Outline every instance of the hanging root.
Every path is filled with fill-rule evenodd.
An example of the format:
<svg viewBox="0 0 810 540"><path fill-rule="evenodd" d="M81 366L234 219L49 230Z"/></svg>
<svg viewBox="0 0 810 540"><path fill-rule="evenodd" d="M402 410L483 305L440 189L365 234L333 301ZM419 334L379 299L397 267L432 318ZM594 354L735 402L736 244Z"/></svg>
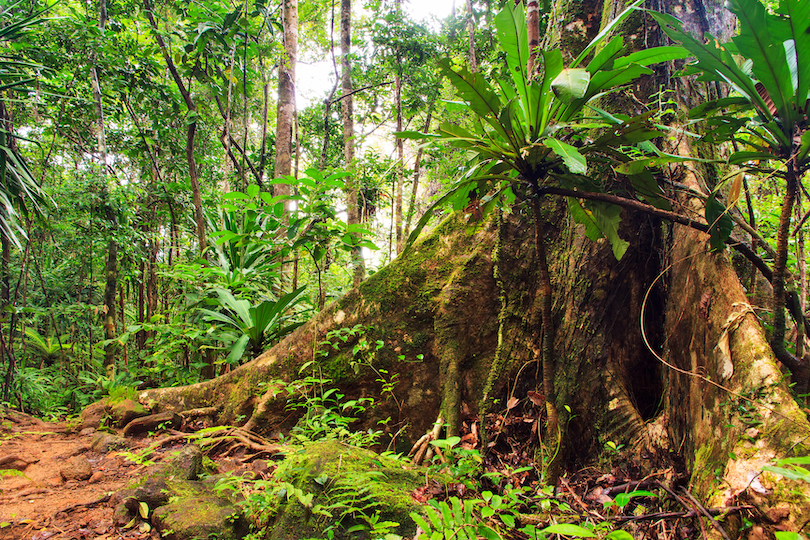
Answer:
<svg viewBox="0 0 810 540"><path fill-rule="evenodd" d="M435 422L431 431L422 436L413 446L408 455L413 456L412 463L416 465L421 465L425 460L429 461L433 455L433 448L435 448L444 463L446 460L437 447L431 447L430 442L438 439L440 433L444 422L440 415Z"/></svg>

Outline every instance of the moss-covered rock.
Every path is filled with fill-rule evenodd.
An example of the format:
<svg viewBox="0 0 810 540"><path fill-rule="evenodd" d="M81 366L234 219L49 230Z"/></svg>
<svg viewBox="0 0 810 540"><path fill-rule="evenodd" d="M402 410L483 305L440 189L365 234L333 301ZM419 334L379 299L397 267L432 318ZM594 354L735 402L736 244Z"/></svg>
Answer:
<svg viewBox="0 0 810 540"><path fill-rule="evenodd" d="M133 420L145 416L149 414L145 407L139 403L131 399L124 399L110 404L110 416L114 424L119 427L124 427Z"/></svg>
<svg viewBox="0 0 810 540"><path fill-rule="evenodd" d="M241 514L238 508L221 498L211 494L204 494L199 496L180 498L156 509L152 517L152 524L164 540L198 540L212 538L220 540L238 540L244 537L248 529L247 523Z"/></svg>
<svg viewBox="0 0 810 540"><path fill-rule="evenodd" d="M412 536L416 528L408 513L419 509L420 505L409 494L424 483L424 475L418 471L404 468L403 463L389 457L379 455L371 451L346 445L337 441L324 441L307 445L296 452L291 452L276 471L276 478L297 488L305 495L313 493L312 506L306 507L295 497L291 497L280 508L269 538L273 540L293 540L323 536L325 530L331 528L336 538L349 538L347 528L363 523L362 514L371 517L378 513L381 520L399 523L396 532L401 535ZM334 516L330 519L319 512L318 506Z"/></svg>

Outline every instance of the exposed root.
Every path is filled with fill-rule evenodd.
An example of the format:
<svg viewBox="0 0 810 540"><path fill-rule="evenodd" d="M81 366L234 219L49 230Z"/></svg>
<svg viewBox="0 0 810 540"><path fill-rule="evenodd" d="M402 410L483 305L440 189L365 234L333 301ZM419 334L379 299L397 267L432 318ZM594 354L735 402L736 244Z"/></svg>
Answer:
<svg viewBox="0 0 810 540"><path fill-rule="evenodd" d="M100 504L105 503L111 499L111 494L107 494L93 501L85 503L80 503L74 504L54 512L52 517L56 517L59 513L67 513L78 508L91 508Z"/></svg>
<svg viewBox="0 0 810 540"><path fill-rule="evenodd" d="M173 431L171 435L156 441L149 449L153 450L167 446L181 440L191 443L197 444L206 455L215 454L229 456L234 454L241 450L247 454L240 459L244 463L249 462L261 457L268 457L285 452L283 445L272 443L266 439L254 433L241 428L224 426L207 430L203 433L184 433Z"/></svg>
<svg viewBox="0 0 810 540"><path fill-rule="evenodd" d="M433 453L433 449L430 444L431 441L437 440L444 423L443 418L439 417L434 424L432 430L421 437L413 446L407 455L413 456L412 463L416 465L420 465L426 460L431 460ZM443 462L447 461L440 452L440 456Z"/></svg>
<svg viewBox="0 0 810 540"><path fill-rule="evenodd" d="M19 456L13 455L9 455L0 457L0 468L5 469L13 469L19 471L23 471L30 465L39 461L37 460L27 461Z"/></svg>

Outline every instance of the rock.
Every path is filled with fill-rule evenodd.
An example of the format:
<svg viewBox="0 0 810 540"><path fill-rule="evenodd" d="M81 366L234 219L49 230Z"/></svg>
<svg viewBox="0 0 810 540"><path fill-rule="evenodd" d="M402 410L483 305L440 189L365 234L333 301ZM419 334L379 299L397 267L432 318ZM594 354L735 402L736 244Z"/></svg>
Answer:
<svg viewBox="0 0 810 540"><path fill-rule="evenodd" d="M200 448L195 445L189 444L182 448L171 460L157 465L150 475L151 476L170 477L181 480L196 480L202 469L202 454Z"/></svg>
<svg viewBox="0 0 810 540"><path fill-rule="evenodd" d="M222 540L237 540L243 538L248 531L248 525L238 508L223 499L213 495L202 495L191 497L183 498L155 509L152 515L152 524L164 540L196 540L208 538L216 538Z"/></svg>
<svg viewBox="0 0 810 540"><path fill-rule="evenodd" d="M124 427L132 421L137 418L143 417L148 415L147 410L139 403L130 399L124 399L115 403L110 406L110 415L117 426Z"/></svg>
<svg viewBox="0 0 810 540"><path fill-rule="evenodd" d="M82 429L91 428L97 429L97 428L105 426L110 414L109 405L106 399L103 399L86 407L80 414L81 425Z"/></svg>
<svg viewBox="0 0 810 540"><path fill-rule="evenodd" d="M349 508L358 500L363 499L363 512L370 516L379 511L381 521L392 521L401 524L392 532L405 537L413 537L416 527L409 513L420 511L421 505L409 495L416 489L424 485L424 476L417 471L403 469L402 463L392 458L378 455L372 451L345 445L337 441L324 441L310 444L300 451L288 454L285 460L279 465L274 474L279 481L288 482L305 493L314 493L313 505L346 504ZM312 520L312 514L293 497L279 507L278 514L268 538L272 540L297 540L321 536L324 527L333 523ZM335 529L335 538L353 538L352 534L347 532L348 527L365 523L359 516L348 513Z"/></svg>
<svg viewBox="0 0 810 540"><path fill-rule="evenodd" d="M100 471L97 471L92 474L93 475L89 478L88 483L92 484L97 483L102 481L105 477L104 473Z"/></svg>
<svg viewBox="0 0 810 540"><path fill-rule="evenodd" d="M113 516L113 520L114 524L118 527L123 527L129 523L132 519L133 515L127 506L126 501L117 504L114 509Z"/></svg>
<svg viewBox="0 0 810 540"><path fill-rule="evenodd" d="M123 436L131 436L135 434L158 430L163 425L167 425L174 429L178 429L182 422L182 418L177 414L168 410L167 412L136 418L126 424L123 431Z"/></svg>
<svg viewBox="0 0 810 540"><path fill-rule="evenodd" d="M137 501L146 503L150 509L153 509L166 504L172 494L172 491L167 484L165 479L161 478L150 478L142 485L135 489L134 496Z"/></svg>
<svg viewBox="0 0 810 540"><path fill-rule="evenodd" d="M60 470L60 476L67 481L72 480L86 480L90 478L93 472L91 465L87 459L82 456L75 456L68 459L64 466Z"/></svg>
<svg viewBox="0 0 810 540"><path fill-rule="evenodd" d="M101 453L106 453L116 449L125 448L129 446L129 442L125 438L105 432L96 432L91 441L91 450Z"/></svg>

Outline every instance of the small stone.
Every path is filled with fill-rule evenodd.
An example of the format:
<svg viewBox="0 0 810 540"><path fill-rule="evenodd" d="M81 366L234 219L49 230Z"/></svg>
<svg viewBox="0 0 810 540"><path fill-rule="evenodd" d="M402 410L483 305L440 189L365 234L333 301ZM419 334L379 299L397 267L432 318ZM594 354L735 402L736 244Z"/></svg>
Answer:
<svg viewBox="0 0 810 540"><path fill-rule="evenodd" d="M92 467L87 458L80 456L75 456L68 459L64 466L60 470L60 475L66 480L87 480L93 475Z"/></svg>
<svg viewBox="0 0 810 540"><path fill-rule="evenodd" d="M112 450L128 447L129 443L125 438L107 433L103 432L98 432L92 437L91 446L92 450L102 453L106 453Z"/></svg>
<svg viewBox="0 0 810 540"><path fill-rule="evenodd" d="M149 478L146 482L135 490L134 497L140 502L146 503L152 509L166 504L169 500L171 492L164 478Z"/></svg>

